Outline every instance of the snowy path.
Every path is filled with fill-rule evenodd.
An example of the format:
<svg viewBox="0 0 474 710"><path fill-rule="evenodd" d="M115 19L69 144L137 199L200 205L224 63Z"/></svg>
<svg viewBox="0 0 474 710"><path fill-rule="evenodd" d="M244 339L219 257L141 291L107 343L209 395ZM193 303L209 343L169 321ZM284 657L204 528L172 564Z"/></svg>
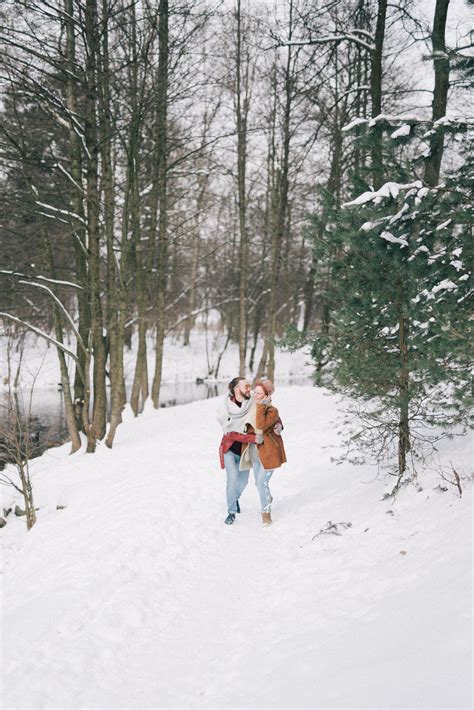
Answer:
<svg viewBox="0 0 474 710"><path fill-rule="evenodd" d="M284 419L289 464L272 478L275 524L269 528L261 527L256 490L252 480L242 499L242 513L233 527L224 526L224 475L219 471L216 450L219 434L214 420L215 400L149 413L122 426L114 451L101 450L94 456L65 457L63 450L53 450L34 463L37 499L43 506L37 526L27 536L14 529L24 521L14 521L3 530L7 567L4 598L4 707L65 708L251 708L357 708L469 708L471 582L469 536L471 513L469 495L460 500L450 493L404 491L395 505L379 502L385 485L367 469L331 464L331 451L321 446L337 442L331 421L336 412L334 399L308 387L280 391L276 400ZM312 537L329 521L353 523L341 536ZM68 507L55 511L58 502Z"/></svg>

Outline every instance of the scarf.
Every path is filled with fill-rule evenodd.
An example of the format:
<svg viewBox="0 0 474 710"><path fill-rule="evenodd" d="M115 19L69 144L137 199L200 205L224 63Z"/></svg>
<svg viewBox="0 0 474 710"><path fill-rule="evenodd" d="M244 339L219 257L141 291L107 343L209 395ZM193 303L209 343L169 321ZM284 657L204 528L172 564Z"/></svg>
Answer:
<svg viewBox="0 0 474 710"><path fill-rule="evenodd" d="M245 423L251 425L255 433L255 443L250 443L245 447L242 447L241 459L239 465L239 469L242 470L248 469L252 467L254 461L258 458L257 449L255 444L263 442L263 432L261 429L257 429L256 424L256 416L257 406L255 401L252 401L252 405L249 410Z"/></svg>
<svg viewBox="0 0 474 710"><path fill-rule="evenodd" d="M253 403L252 399L242 401L240 408L235 402L234 403L229 395L224 398L223 409L218 417L224 433L232 432L245 433L245 427L247 423L247 416L251 408Z"/></svg>

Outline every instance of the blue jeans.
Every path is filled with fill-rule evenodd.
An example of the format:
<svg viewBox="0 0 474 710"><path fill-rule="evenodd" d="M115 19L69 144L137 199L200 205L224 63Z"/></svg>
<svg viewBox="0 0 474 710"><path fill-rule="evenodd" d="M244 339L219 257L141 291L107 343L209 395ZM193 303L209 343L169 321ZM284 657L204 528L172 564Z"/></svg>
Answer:
<svg viewBox="0 0 474 710"><path fill-rule="evenodd" d="M275 470L265 470L257 456L252 462L253 470L255 478L255 483L260 497L261 507L261 513L265 512L269 513L271 510L271 506L272 498L269 487L269 481L274 471Z"/></svg>
<svg viewBox="0 0 474 710"><path fill-rule="evenodd" d="M240 456L229 450L224 455L224 462L227 480L226 485L227 508L229 513L237 514L237 501L247 485L249 476L249 470L239 470Z"/></svg>

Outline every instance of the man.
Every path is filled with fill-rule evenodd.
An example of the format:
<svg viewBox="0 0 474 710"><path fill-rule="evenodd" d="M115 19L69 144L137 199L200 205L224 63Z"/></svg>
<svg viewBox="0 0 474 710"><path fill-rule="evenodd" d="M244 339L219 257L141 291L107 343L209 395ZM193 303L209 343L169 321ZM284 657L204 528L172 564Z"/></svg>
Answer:
<svg viewBox="0 0 474 710"><path fill-rule="evenodd" d="M220 447L221 465L226 471L226 494L228 515L224 522L228 525L234 524L236 514L240 512L239 499L248 482L249 474L249 469L240 470L242 447L255 442L255 435L246 433L247 416L252 404L250 386L245 378L236 377L231 380L228 386L229 391L224 397L220 404L217 414L217 418L223 430L223 436Z"/></svg>

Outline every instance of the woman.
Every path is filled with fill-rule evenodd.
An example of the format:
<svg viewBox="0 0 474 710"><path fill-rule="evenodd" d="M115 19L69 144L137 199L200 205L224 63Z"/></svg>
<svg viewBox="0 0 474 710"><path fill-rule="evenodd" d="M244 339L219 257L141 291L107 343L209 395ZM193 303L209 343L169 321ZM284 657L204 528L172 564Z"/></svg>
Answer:
<svg viewBox="0 0 474 710"><path fill-rule="evenodd" d="M273 383L269 380L255 382L253 397L255 406L249 413L247 420L249 425L248 430L252 427L256 435L257 444L249 444L242 453L241 467L252 465L254 473L256 486L260 497L262 521L265 526L272 524L271 507L272 498L269 487L269 481L275 469L280 467L287 460L281 434L281 424L278 409L272 405L271 396L274 391Z"/></svg>

